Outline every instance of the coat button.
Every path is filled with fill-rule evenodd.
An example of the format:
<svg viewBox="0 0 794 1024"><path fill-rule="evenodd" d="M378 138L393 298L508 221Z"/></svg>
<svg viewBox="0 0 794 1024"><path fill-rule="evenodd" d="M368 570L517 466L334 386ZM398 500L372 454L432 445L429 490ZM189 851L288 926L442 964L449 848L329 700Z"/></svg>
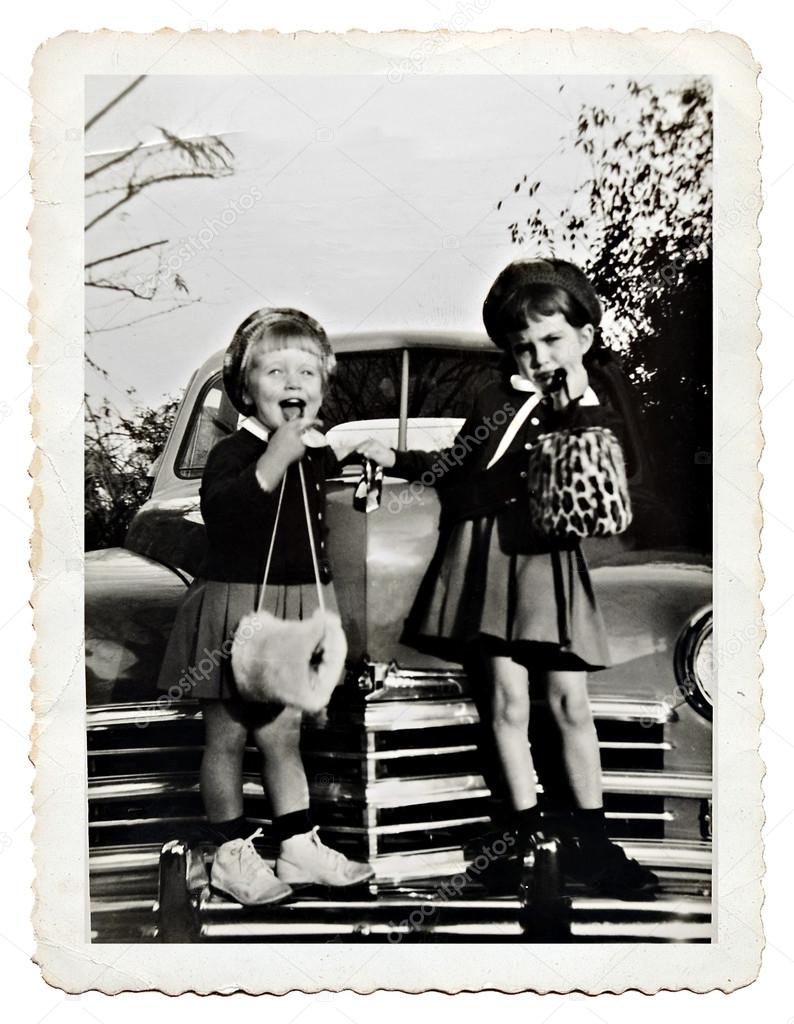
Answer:
<svg viewBox="0 0 794 1024"><path fill-rule="evenodd" d="M526 471L521 471L520 474L520 478L522 479L526 479L528 474L527 473Z"/></svg>
<svg viewBox="0 0 794 1024"><path fill-rule="evenodd" d="M530 443L525 443L524 448L526 449L524 450L529 450L532 448L532 444Z"/></svg>
<svg viewBox="0 0 794 1024"><path fill-rule="evenodd" d="M322 513L318 513L317 516L318 520L322 520L323 516Z"/></svg>
<svg viewBox="0 0 794 1024"><path fill-rule="evenodd" d="M535 426L539 426L540 420L536 417L532 417L530 420L531 425Z"/></svg>

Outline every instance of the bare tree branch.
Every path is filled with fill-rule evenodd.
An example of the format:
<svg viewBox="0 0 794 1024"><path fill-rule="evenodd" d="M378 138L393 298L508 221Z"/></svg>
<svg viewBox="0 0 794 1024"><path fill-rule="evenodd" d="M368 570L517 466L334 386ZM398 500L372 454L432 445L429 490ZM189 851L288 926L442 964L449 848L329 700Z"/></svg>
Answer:
<svg viewBox="0 0 794 1024"><path fill-rule="evenodd" d="M114 203L99 214L86 224L84 231L88 231L92 227L119 207L133 198L137 191L132 186L128 186L126 195Z"/></svg>
<svg viewBox="0 0 794 1024"><path fill-rule="evenodd" d="M228 170L232 169L231 161L234 157L233 151L227 146L219 136L209 136L207 141L201 140L183 139L171 133L166 129L158 125L158 129L173 149L185 155L195 167L200 167L203 163L211 167L215 166L218 161Z"/></svg>
<svg viewBox="0 0 794 1024"><path fill-rule="evenodd" d="M124 328L134 326L146 320L158 317L168 313L174 312L186 307L202 301L200 297L190 301L172 305L166 308L137 318L132 321L99 328L88 328L85 333L88 335L94 335L100 333L105 333Z"/></svg>
<svg viewBox="0 0 794 1024"><path fill-rule="evenodd" d="M112 158L112 159L85 173L84 177L86 181L91 178L110 167L126 159L135 153L143 145L139 141L135 146L124 152Z"/></svg>
<svg viewBox="0 0 794 1024"><path fill-rule="evenodd" d="M153 299L154 293L148 295L137 291L130 286L117 284L107 281L92 281L88 280L84 282L86 287L92 287L109 290L125 292L136 298L149 301Z"/></svg>
<svg viewBox="0 0 794 1024"><path fill-rule="evenodd" d="M86 132L92 127L117 104L142 82L146 77L146 75L139 76L115 97L88 120L85 125L84 130Z"/></svg>
<svg viewBox="0 0 794 1024"><path fill-rule="evenodd" d="M159 183L170 181L186 179L209 178L215 179L220 176L222 172L202 172L193 171L185 173L177 173L148 178L136 183L131 183L126 186L127 194L111 205L95 217L86 225L84 231L88 230L119 207L133 198L144 189ZM116 189L110 189L106 191L113 191Z"/></svg>
<svg viewBox="0 0 794 1024"><path fill-rule="evenodd" d="M209 177L215 179L229 175L234 172L230 169L226 170L176 172L168 175L155 175L125 184L111 186L86 194L86 198L91 198L101 195L106 195L123 190L132 188L136 193L152 185L168 181L184 179L205 178Z"/></svg>
<svg viewBox="0 0 794 1024"><path fill-rule="evenodd" d="M84 264L85 270L100 264L122 258L132 254L152 248L167 244L168 239L165 239L140 246L108 256L91 261Z"/></svg>

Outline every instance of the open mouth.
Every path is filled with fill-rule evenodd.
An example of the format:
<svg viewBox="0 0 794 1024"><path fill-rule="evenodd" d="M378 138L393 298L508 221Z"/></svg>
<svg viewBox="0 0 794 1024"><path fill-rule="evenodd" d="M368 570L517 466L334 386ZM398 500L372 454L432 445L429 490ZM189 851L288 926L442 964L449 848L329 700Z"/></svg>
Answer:
<svg viewBox="0 0 794 1024"><path fill-rule="evenodd" d="M306 406L306 402L302 399L296 397L282 400L279 405L286 420L293 419L302 416Z"/></svg>

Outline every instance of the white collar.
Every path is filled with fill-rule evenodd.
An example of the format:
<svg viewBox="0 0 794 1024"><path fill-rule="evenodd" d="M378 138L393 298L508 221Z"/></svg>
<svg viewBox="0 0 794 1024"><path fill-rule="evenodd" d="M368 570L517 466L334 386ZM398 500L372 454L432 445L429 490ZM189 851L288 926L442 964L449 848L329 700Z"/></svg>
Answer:
<svg viewBox="0 0 794 1024"><path fill-rule="evenodd" d="M536 387L527 379L519 374L513 374L510 378L510 383L514 390L525 392L534 392Z"/></svg>
<svg viewBox="0 0 794 1024"><path fill-rule="evenodd" d="M256 417L252 416L240 421L239 429L245 429L263 441L268 441L273 431L266 428ZM327 438L316 429L308 429L303 432L303 440L307 447L312 448L324 447L329 445Z"/></svg>
<svg viewBox="0 0 794 1024"><path fill-rule="evenodd" d="M518 374L513 374L510 378L510 383L513 388L518 391L531 393L535 393L535 387L529 380ZM580 406L596 406L600 404L599 400L592 387L588 386L580 401Z"/></svg>
<svg viewBox="0 0 794 1024"><path fill-rule="evenodd" d="M246 429L261 440L265 441L269 440L271 431L267 428L254 416L250 416L242 420L239 426L242 429Z"/></svg>

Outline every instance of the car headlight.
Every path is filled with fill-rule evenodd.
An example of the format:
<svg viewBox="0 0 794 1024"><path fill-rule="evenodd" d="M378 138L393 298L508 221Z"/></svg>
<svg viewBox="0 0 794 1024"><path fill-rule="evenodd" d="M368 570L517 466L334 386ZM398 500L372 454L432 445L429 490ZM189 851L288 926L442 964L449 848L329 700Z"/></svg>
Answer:
<svg viewBox="0 0 794 1024"><path fill-rule="evenodd" d="M707 719L712 720L713 714L713 700L715 688L713 647L713 609L709 606L693 615L679 637L675 652L675 670L679 689L689 704Z"/></svg>

